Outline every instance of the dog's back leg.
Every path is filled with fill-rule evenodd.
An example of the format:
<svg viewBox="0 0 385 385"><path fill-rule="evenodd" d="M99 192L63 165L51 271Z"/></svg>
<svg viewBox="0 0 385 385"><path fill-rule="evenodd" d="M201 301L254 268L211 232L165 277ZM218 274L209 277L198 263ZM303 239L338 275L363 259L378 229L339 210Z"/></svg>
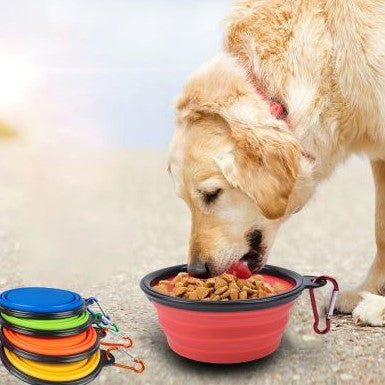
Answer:
<svg viewBox="0 0 385 385"><path fill-rule="evenodd" d="M352 313L357 323L367 324L379 326L380 325L385 325L385 297L385 279L385 160L372 161L372 168L375 185L376 202L375 226L377 249L377 254L365 280L357 289L340 293L340 297L336 305L336 309L345 313Z"/></svg>
<svg viewBox="0 0 385 385"><path fill-rule="evenodd" d="M385 161L379 160L372 162L372 167L375 185L376 199L375 226L377 253L376 257L370 269L364 285L364 289L377 294L385 295Z"/></svg>

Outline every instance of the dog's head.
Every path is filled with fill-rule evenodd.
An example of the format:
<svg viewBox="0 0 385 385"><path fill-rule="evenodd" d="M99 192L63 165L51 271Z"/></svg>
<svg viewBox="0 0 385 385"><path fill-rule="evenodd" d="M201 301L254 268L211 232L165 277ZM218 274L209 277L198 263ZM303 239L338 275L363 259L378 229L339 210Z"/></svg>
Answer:
<svg viewBox="0 0 385 385"><path fill-rule="evenodd" d="M265 263L277 229L282 220L305 204L312 192L311 165L301 154L301 148L285 123L271 115L268 103L253 90L241 68L230 57L220 57L203 68L190 79L177 103L177 128L172 142L169 169L175 182L177 193L188 203L192 216L192 224L189 251L189 272L194 275L216 275L226 271L229 266L242 259L246 261L251 271L259 270Z"/></svg>

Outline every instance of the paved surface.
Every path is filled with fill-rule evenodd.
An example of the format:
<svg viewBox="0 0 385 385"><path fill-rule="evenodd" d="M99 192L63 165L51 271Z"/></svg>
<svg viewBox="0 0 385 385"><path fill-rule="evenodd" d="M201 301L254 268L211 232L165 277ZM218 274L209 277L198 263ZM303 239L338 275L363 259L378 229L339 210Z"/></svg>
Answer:
<svg viewBox="0 0 385 385"><path fill-rule="evenodd" d="M132 152L95 150L76 148L58 150L57 148L31 149L24 143L0 145L0 288L4 289L22 285L42 285L59 286L76 290L85 295L94 295L100 298L124 330L128 330L135 340L135 352L147 362L147 371L140 375L113 368L105 369L95 384L177 384L240 384L380 384L385 382L384 357L385 328L362 328L352 324L350 317L340 316L334 319L331 333L321 337L312 333L312 315L307 292L302 295L292 312L290 325L277 352L265 359L247 364L223 366L202 364L182 359L171 352L157 323L155 311L138 288L138 282L144 274L158 268L183 262L189 227L189 214L183 203L174 196L171 183L165 172L165 154L141 151ZM325 273L336 276L344 284L355 284L364 276L374 254L373 225L373 188L368 164L364 160L354 159L339 170L333 178L322 186L312 202L281 229L270 262L304 273ZM19 382L0 368L0 385L11 385Z"/></svg>

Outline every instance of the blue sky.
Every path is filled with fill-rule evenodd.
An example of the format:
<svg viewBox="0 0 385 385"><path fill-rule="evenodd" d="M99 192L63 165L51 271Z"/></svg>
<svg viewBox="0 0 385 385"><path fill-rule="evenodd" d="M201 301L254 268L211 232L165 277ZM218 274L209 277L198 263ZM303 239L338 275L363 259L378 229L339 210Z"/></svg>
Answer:
<svg viewBox="0 0 385 385"><path fill-rule="evenodd" d="M33 67L36 76L21 99L10 107L2 104L0 94L0 112L17 126L24 126L26 118L41 137L44 130L58 130L65 136L80 136L85 140L97 137L108 144L126 147L166 147L174 127L172 105L186 78L192 71L220 50L222 36L221 21L230 8L231 0L75 0L46 0L15 0L11 2L0 0L2 12L0 16L0 47L3 55L11 55L11 64L15 60L27 67ZM7 77L6 70L2 70L3 77ZM14 78L24 79L15 73Z"/></svg>

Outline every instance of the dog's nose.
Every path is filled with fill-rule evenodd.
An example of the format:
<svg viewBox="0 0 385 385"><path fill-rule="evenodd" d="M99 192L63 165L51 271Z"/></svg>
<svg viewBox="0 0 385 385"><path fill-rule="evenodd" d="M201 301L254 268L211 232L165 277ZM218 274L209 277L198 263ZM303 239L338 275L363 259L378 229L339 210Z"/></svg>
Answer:
<svg viewBox="0 0 385 385"><path fill-rule="evenodd" d="M247 237L248 241L249 244L252 249L257 249L260 245L262 241L262 235L261 231L257 230L254 230L250 232Z"/></svg>
<svg viewBox="0 0 385 385"><path fill-rule="evenodd" d="M209 269L206 263L204 263L200 261L193 261L195 262L189 264L187 270L188 274L194 277L199 278L207 278L209 275Z"/></svg>

